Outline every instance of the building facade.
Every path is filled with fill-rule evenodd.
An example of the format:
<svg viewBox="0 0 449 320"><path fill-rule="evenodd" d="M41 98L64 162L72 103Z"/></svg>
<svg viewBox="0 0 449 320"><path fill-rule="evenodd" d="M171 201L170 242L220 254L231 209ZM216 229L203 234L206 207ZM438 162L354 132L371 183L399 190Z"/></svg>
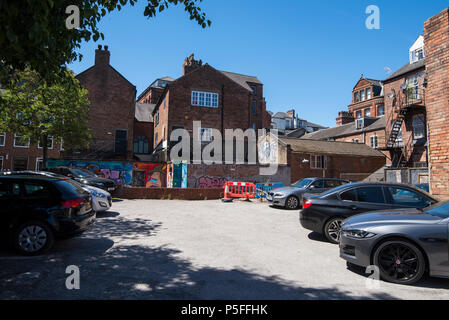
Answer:
<svg viewBox="0 0 449 320"><path fill-rule="evenodd" d="M196 137L201 141L206 143L212 141L212 130L217 129L224 135L225 129L259 129L269 127L272 119L266 110L266 104L263 95L263 84L257 77L222 71L217 70L208 64L203 64L201 60L195 60L193 54L184 60L182 77L167 84L157 103L153 112L154 124L154 143L155 153L166 155L157 158L165 161L168 160L169 141L172 130L181 128L187 130L191 137ZM201 127L197 132L193 132L193 121L201 121Z"/></svg>
<svg viewBox="0 0 449 320"><path fill-rule="evenodd" d="M385 112L384 105L384 94L383 85L382 81L366 78L362 74L362 76L353 89L352 96L352 103L348 107L348 111L352 114L354 118L371 117L376 117L383 116Z"/></svg>
<svg viewBox="0 0 449 320"><path fill-rule="evenodd" d="M65 158L75 157L80 158L91 158L108 160L113 159L132 159L133 155L133 133L135 114L136 87L110 65L110 52L107 45L103 49L100 44L95 52L95 64L91 67L77 75L76 77L84 88L88 91L88 97L91 104L89 111L89 121L88 125L92 132L93 138L90 144L89 150L84 150L74 154L64 154Z"/></svg>
<svg viewBox="0 0 449 320"><path fill-rule="evenodd" d="M326 127L316 124L312 123L300 118L293 109L286 112L278 112L274 113L271 117L271 127L277 130L280 135L299 137L307 133L314 132L325 128Z"/></svg>

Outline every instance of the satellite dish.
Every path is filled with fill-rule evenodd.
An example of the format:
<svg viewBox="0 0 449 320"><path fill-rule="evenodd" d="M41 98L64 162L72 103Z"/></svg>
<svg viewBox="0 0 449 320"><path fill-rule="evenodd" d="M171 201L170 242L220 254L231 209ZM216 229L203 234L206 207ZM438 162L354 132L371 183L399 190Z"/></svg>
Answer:
<svg viewBox="0 0 449 320"><path fill-rule="evenodd" d="M400 87L402 90L406 90L408 86L407 83L405 83L400 86Z"/></svg>

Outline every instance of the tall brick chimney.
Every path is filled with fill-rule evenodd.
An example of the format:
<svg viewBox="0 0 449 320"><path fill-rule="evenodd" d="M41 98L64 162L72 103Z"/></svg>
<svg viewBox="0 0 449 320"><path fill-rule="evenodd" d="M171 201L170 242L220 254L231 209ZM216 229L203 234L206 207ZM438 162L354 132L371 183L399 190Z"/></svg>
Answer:
<svg viewBox="0 0 449 320"><path fill-rule="evenodd" d="M104 50L102 49L102 45L98 45L98 49L95 50L95 65L108 65L110 61L110 53L108 49L108 46L104 46Z"/></svg>
<svg viewBox="0 0 449 320"><path fill-rule="evenodd" d="M354 122L355 120L352 113L351 113L347 111L342 111L338 113L338 117L336 118L336 122L337 126L338 126L349 123Z"/></svg>
<svg viewBox="0 0 449 320"><path fill-rule="evenodd" d="M425 87L425 95L427 115L428 141L428 151L430 178L430 187L432 194L445 198L449 197L449 182L448 175L449 161L448 157L449 149L449 102L448 98L449 94L449 8L445 8L442 12L424 22L424 38L426 59L427 87Z"/></svg>
<svg viewBox="0 0 449 320"><path fill-rule="evenodd" d="M194 54L192 53L189 57L185 58L183 65L183 71L182 75L185 75L202 66L202 60L198 60L200 61L194 59Z"/></svg>

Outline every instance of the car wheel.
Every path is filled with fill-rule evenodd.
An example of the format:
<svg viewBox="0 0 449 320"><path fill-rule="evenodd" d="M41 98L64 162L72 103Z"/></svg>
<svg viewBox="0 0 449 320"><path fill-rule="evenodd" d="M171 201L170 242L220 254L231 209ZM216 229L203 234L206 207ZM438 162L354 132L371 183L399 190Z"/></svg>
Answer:
<svg viewBox="0 0 449 320"><path fill-rule="evenodd" d="M299 205L299 201L297 197L293 196L289 196L286 200L286 204L285 205L286 209L293 210L298 209Z"/></svg>
<svg viewBox="0 0 449 320"><path fill-rule="evenodd" d="M381 278L386 281L404 285L412 284L420 280L424 274L426 266L426 261L420 249L410 242L403 240L393 240L382 243L376 250L373 259L374 263L379 269Z"/></svg>
<svg viewBox="0 0 449 320"><path fill-rule="evenodd" d="M328 221L326 223L324 229L324 234L328 241L334 244L338 244L340 240L340 233L342 221L345 219L338 217L335 218L332 218Z"/></svg>
<svg viewBox="0 0 449 320"><path fill-rule="evenodd" d="M53 233L49 227L44 223L36 220L32 220L25 223L21 225L13 231L12 236L12 243L15 249L21 253L27 255L35 255L40 254L46 251L52 247L54 241L54 237Z"/></svg>

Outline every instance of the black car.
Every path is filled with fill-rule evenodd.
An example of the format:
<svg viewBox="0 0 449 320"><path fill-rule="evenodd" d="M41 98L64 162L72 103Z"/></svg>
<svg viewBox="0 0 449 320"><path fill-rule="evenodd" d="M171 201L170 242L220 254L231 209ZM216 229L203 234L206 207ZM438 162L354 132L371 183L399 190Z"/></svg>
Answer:
<svg viewBox="0 0 449 320"><path fill-rule="evenodd" d="M51 172L68 177L77 181L83 184L95 187L111 192L116 189L116 183L112 180L99 177L87 169L66 167L64 166L58 166L60 167L48 168L47 171Z"/></svg>
<svg viewBox="0 0 449 320"><path fill-rule="evenodd" d="M325 235L328 240L333 243L338 243L340 238L340 230L342 222L347 218L354 215L372 211L403 208L424 208L437 202L438 201L427 193L419 189L412 186L401 184L379 183L353 183L336 188L317 196L306 196L303 200L303 208L300 212L300 223L305 228Z"/></svg>
<svg viewBox="0 0 449 320"><path fill-rule="evenodd" d="M41 253L49 249L53 244L55 239L72 237L81 234L95 221L95 213L92 209L91 200L91 195L77 184L68 179L62 179L54 177L48 177L41 175L1 175L0 180L0 224L1 234L15 249L24 254L33 255Z"/></svg>

